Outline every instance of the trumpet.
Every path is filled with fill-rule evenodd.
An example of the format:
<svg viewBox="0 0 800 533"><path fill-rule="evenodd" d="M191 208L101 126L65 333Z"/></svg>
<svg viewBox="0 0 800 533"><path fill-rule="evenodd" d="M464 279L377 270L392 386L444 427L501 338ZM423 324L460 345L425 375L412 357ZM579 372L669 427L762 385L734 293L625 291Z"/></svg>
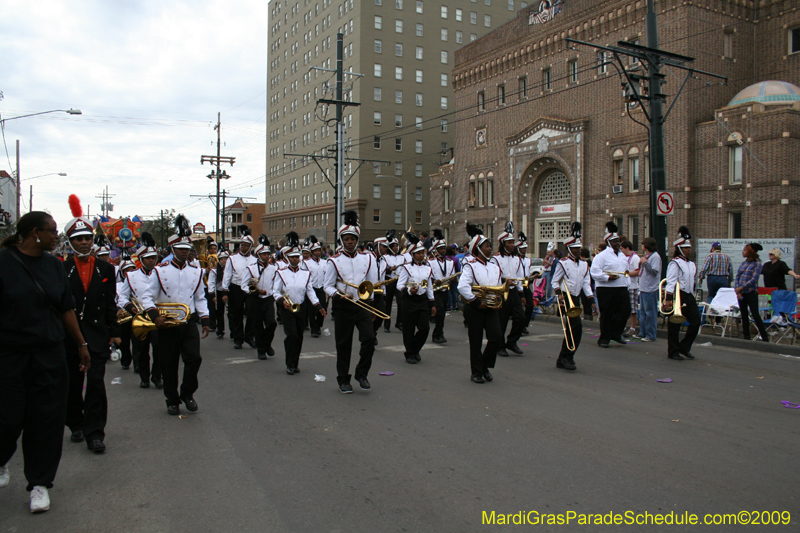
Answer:
<svg viewBox="0 0 800 533"><path fill-rule="evenodd" d="M373 294L383 294L385 290L379 287L381 287L395 282L399 279L396 277L381 281L377 283L373 284Z"/></svg>
<svg viewBox="0 0 800 533"><path fill-rule="evenodd" d="M434 280L434 292L439 292L449 290L449 283L454 279L458 278L461 274L461 272L452 275L444 278L440 280ZM439 281L439 285L435 284Z"/></svg>
<svg viewBox="0 0 800 533"><path fill-rule="evenodd" d="M286 293L283 293L282 295L285 301L288 302L291 308L291 312L293 313L297 313L299 312L301 308L301 304L294 303Z"/></svg>
<svg viewBox="0 0 800 533"><path fill-rule="evenodd" d="M521 282L522 287L524 288L528 288L530 282L530 278L505 278L507 283L511 286L517 285L516 284L516 282Z"/></svg>
<svg viewBox="0 0 800 533"><path fill-rule="evenodd" d="M119 325L125 324L133 320L135 315L131 315L127 310L123 309L119 309L117 313L117 321ZM135 297L131 296L130 301L133 304L137 311L136 314L142 313L143 309L141 305Z"/></svg>
<svg viewBox="0 0 800 533"><path fill-rule="evenodd" d="M386 320L390 320L390 316L379 310L371 306L366 303L361 299L354 299L346 293L341 291L337 291L338 295L350 301L354 304L368 311L379 318Z"/></svg>
<svg viewBox="0 0 800 533"><path fill-rule="evenodd" d="M509 286L507 282L498 286L486 286L474 285L471 287L474 295L481 300L481 302L486 304L487 308L494 309L500 309L507 298L509 291Z"/></svg>
<svg viewBox="0 0 800 533"><path fill-rule="evenodd" d="M167 321L163 327L174 327L186 324L191 314L188 305L181 303L163 303L156 306L160 315L166 317ZM132 332L135 337L140 340L144 340L151 331L157 329L156 325L147 315L142 313L133 317Z"/></svg>
<svg viewBox="0 0 800 533"><path fill-rule="evenodd" d="M627 271L622 272L612 271L604 271L604 274L606 274L610 276L614 275L620 277L625 277L625 278L629 277L629 271L625 270Z"/></svg>
<svg viewBox="0 0 800 533"><path fill-rule="evenodd" d="M659 284L659 289L658 293L659 297L659 312L666 317L668 317L669 322L675 324L683 324L686 320L685 316L679 313L683 306L680 294L680 284L676 282L672 309L668 311L664 308L663 304L666 303L666 293L664 285L667 281L666 277Z"/></svg>
<svg viewBox="0 0 800 533"><path fill-rule="evenodd" d="M562 280L562 294L566 294L563 304L565 310L562 309L562 303L558 302L558 311L564 333L566 346L569 351L575 351L575 343L573 331L569 319L577 317L582 313L582 308L575 306L574 302L565 281Z"/></svg>
<svg viewBox="0 0 800 533"><path fill-rule="evenodd" d="M420 294L420 290L424 291L427 290L428 284L428 280L426 279L418 283L414 281L409 280L405 288L408 290L410 295L410 289L414 287L418 288L417 296Z"/></svg>

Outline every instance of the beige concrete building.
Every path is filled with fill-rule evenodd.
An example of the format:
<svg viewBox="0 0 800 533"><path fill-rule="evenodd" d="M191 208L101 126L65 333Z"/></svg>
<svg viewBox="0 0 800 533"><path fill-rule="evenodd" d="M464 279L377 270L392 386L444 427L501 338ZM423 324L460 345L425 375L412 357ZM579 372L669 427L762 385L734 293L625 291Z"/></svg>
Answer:
<svg viewBox="0 0 800 533"><path fill-rule="evenodd" d="M402 230L407 221L417 227L429 227L429 174L436 172L440 162L449 160L453 141L452 114L455 108L451 75L456 50L516 16L516 11L528 5L518 0L462 0L458 2L419 0L297 0L274 0L270 1L267 163L267 210L262 219L265 233L272 239L281 239L289 230L331 241L338 221L333 212L334 192L323 171L333 180L333 160L322 161L322 170L312 160L283 154L328 154L335 141L334 111L315 104L319 98L334 98L335 77L332 72L311 71L311 67L336 69L336 33L344 34L344 70L364 74L364 78L345 76L345 98L361 105L345 109L347 158L388 161L384 166L347 162L347 175L352 175L345 188L346 208L359 210L363 238L371 240L391 228Z"/></svg>

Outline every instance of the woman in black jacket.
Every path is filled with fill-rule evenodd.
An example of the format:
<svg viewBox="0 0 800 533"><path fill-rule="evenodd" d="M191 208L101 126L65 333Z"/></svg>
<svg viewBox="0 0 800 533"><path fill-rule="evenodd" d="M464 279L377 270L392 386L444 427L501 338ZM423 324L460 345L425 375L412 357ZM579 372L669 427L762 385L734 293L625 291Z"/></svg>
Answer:
<svg viewBox="0 0 800 533"><path fill-rule="evenodd" d="M53 250L58 242L58 230L55 222L49 214L37 211L26 214L18 221L17 232L3 241L0 253L0 407L0 487L9 484L8 462L14 454L20 433L23 439L24 470L31 497L31 512L42 512L49 509L49 493L60 462L66 413L68 382L68 371L64 346L65 330L74 339L80 350L80 370L85 373L90 364L89 353L74 312L75 305L62 264L55 256L45 252Z"/></svg>

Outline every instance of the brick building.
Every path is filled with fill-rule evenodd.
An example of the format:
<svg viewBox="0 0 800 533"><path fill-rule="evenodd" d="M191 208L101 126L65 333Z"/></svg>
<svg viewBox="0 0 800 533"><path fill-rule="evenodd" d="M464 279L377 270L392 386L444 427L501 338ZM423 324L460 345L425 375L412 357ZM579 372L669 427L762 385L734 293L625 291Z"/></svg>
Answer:
<svg viewBox="0 0 800 533"><path fill-rule="evenodd" d="M612 218L637 245L649 232L648 130L633 120L645 121L641 109L626 109L617 69L589 46L568 47L566 37L601 45L616 45L620 40L645 44L646 0L565 0L552 2L548 12L538 1L520 11L515 19L457 51L453 77L456 101L455 162L431 177L431 225L445 227L450 241L465 241L464 223L468 219L484 226L485 233L495 235L509 219L528 235L532 253L543 254L547 241L564 240L574 219L583 222L585 244L600 242L605 222ZM675 192L677 214L667 220L670 237L684 223L700 238L791 238L800 234L800 88L800 3L786 0L736 1L732 0L656 1L661 48L696 59L694 67L729 77L727 87L710 78L690 79L665 124L667 189ZM674 96L684 79L681 71L666 69L665 94ZM638 67L626 59L625 69Z"/></svg>
<svg viewBox="0 0 800 533"><path fill-rule="evenodd" d="M238 197L232 204L225 206L222 214L223 222L223 229L226 243L231 242L235 243L239 241L238 225L247 225L250 229L255 240L262 232L262 228L261 219L265 213L266 209L266 204L262 203L254 203L246 202Z"/></svg>

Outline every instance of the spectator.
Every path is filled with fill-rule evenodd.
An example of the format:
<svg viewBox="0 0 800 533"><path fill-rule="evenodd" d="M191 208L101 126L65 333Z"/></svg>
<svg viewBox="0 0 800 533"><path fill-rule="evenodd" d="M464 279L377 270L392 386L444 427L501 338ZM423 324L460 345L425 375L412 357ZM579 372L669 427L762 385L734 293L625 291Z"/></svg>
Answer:
<svg viewBox="0 0 800 533"><path fill-rule="evenodd" d="M453 280L450 285L450 288L448 292L448 303L447 310L454 311L458 309L458 299L457 280ZM461 271L461 266L456 254L457 248L455 244L452 245L447 248L447 258L451 259L454 263L455 271L457 273Z"/></svg>
<svg viewBox="0 0 800 533"><path fill-rule="evenodd" d="M629 279L630 283L628 289L629 290L631 314L631 325L629 329L623 336L628 337L639 338L638 327L639 297L639 280L640 268L639 270L640 259L634 250L634 246L630 240L623 240L620 245L620 249L627 259Z"/></svg>
<svg viewBox="0 0 800 533"><path fill-rule="evenodd" d="M790 269L786 263L781 260L781 252L778 248L774 248L769 251L769 257L770 261L762 265L762 272L764 279L764 287L771 288L775 288L781 290L787 290L785 278L786 274L800 280L800 276Z"/></svg>
<svg viewBox="0 0 800 533"><path fill-rule="evenodd" d="M643 256L640 260L639 285L639 313L639 336L642 342L651 342L656 340L658 312L658 286L661 279L662 260L657 251L657 244L654 238L646 237L642 245Z"/></svg>
<svg viewBox="0 0 800 533"><path fill-rule="evenodd" d="M707 303L710 303L720 288L729 287L733 277L731 260L729 256L722 253L721 246L719 242L712 243L711 252L706 258L703 266L699 274L698 286L702 284L703 279L707 277L707 286L708 292Z"/></svg>
<svg viewBox="0 0 800 533"><path fill-rule="evenodd" d="M757 293L758 279L761 273L762 265L757 252L764 248L758 243L745 244L742 254L745 260L739 267L736 278L735 289L739 303L741 315L743 335L746 340L750 340L751 336L749 315L751 312L762 342L770 342L758 309L758 297Z"/></svg>
<svg viewBox="0 0 800 533"><path fill-rule="evenodd" d="M551 285L553 267L556 262L556 255L555 257L556 246L556 242L549 242L547 246L545 257L543 259L543 276L545 280L546 288L546 293L545 297L549 298L552 290Z"/></svg>

